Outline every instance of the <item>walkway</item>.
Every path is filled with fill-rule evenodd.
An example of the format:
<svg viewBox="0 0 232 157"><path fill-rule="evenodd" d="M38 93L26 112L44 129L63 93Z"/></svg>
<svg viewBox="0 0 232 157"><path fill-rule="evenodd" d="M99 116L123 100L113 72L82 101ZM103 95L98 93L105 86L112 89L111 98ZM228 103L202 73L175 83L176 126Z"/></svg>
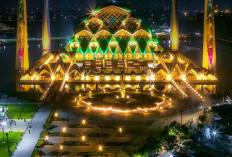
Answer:
<svg viewBox="0 0 232 157"><path fill-rule="evenodd" d="M32 154L35 146L39 138L43 128L43 123L44 125L46 121L51 110L50 108L46 107L40 107L40 108L33 118L31 124L32 128L30 129L30 133L29 135L29 130L28 128L18 146L17 150L14 152L13 157L31 157Z"/></svg>

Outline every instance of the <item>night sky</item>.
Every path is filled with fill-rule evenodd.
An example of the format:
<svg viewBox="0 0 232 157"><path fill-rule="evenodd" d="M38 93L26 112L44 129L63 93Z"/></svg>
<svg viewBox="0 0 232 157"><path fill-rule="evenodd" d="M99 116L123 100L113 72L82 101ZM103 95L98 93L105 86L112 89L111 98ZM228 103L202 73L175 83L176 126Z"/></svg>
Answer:
<svg viewBox="0 0 232 157"><path fill-rule="evenodd" d="M50 5L51 7L55 7L61 9L66 9L70 7L79 7L83 9L87 9L95 3L110 1L108 0L50 0ZM134 7L139 7L164 6L169 6L171 2L171 0L115 0L120 3L122 2L125 3L125 2L130 4ZM199 10L203 10L203 8L204 0L179 0L179 7L180 11L187 11L191 10L192 11ZM215 0L215 3L219 5L219 9L232 8L232 0ZM28 9L41 8L42 4L43 4L43 0L27 0L28 5ZM16 7L17 1L18 0L1 0L1 4L0 5L6 7Z"/></svg>

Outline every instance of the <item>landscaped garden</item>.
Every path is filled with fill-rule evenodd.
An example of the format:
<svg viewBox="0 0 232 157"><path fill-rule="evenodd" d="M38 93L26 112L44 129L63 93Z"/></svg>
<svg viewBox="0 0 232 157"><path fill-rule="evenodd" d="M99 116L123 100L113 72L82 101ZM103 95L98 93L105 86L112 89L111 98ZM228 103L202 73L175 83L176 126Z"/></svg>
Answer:
<svg viewBox="0 0 232 157"><path fill-rule="evenodd" d="M9 150L10 152L14 152L15 148L16 150L17 142L18 144L21 138L21 135L24 133L20 132L8 132L8 136ZM7 139L6 133L4 133L4 139L5 143L1 143L3 142L3 133L0 133L0 156L5 157L6 157L10 156L8 152L8 148Z"/></svg>
<svg viewBox="0 0 232 157"><path fill-rule="evenodd" d="M162 99L161 98L156 96L152 96L149 94L148 94L128 93L129 99L128 97L128 101L124 102L120 101L121 100L116 98L120 96L120 93L107 93L103 94L95 94L91 97L84 100L87 102L89 102L95 107L110 107L124 109L124 108L129 109L134 109L138 107L144 108L155 107L157 102L158 103L162 101Z"/></svg>
<svg viewBox="0 0 232 157"><path fill-rule="evenodd" d="M7 115L9 119L19 119L17 118L26 119L31 119L32 117L37 111L39 107L36 105L27 105L22 104L18 105L7 105L8 111L7 109L6 115Z"/></svg>

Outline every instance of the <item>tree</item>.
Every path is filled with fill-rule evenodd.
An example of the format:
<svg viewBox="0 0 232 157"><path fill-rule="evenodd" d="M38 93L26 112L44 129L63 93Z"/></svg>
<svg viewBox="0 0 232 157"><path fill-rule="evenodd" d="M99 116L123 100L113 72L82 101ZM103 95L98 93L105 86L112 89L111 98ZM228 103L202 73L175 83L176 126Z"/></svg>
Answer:
<svg viewBox="0 0 232 157"><path fill-rule="evenodd" d="M143 156L149 156L149 154L153 153L157 154L159 151L161 147L161 140L158 139L153 137L148 137L150 138L147 138L144 144L138 149L138 153L139 153Z"/></svg>
<svg viewBox="0 0 232 157"><path fill-rule="evenodd" d="M162 133L162 143L164 147L167 151L172 151L177 149L179 145L180 144L184 142L186 140L190 138L190 133L188 129L185 125L181 125L175 121L168 126L166 126Z"/></svg>
<svg viewBox="0 0 232 157"><path fill-rule="evenodd" d="M199 120L200 120L202 124L204 123L206 119L206 115L204 114L199 116Z"/></svg>

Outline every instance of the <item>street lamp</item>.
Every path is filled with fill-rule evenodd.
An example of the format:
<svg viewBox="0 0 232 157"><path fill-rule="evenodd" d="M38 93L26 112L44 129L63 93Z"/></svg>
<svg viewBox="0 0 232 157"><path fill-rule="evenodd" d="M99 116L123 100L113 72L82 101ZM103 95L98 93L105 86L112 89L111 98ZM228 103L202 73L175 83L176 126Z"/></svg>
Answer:
<svg viewBox="0 0 232 157"><path fill-rule="evenodd" d="M7 139L7 141L8 153L10 152L9 146L8 133L6 133Z"/></svg>
<svg viewBox="0 0 232 157"><path fill-rule="evenodd" d="M123 131L123 128L119 127L119 130L118 128L120 135Z"/></svg>
<svg viewBox="0 0 232 157"><path fill-rule="evenodd" d="M82 123L83 126L86 125L86 120L84 119L83 118Z"/></svg>
<svg viewBox="0 0 232 157"><path fill-rule="evenodd" d="M60 148L61 155L62 157L63 145L60 145L59 150Z"/></svg>
<svg viewBox="0 0 232 157"><path fill-rule="evenodd" d="M58 116L58 112L55 112L54 115L56 119Z"/></svg>
<svg viewBox="0 0 232 157"><path fill-rule="evenodd" d="M84 144L86 140L86 136L82 135L84 136L81 136L81 140Z"/></svg>
<svg viewBox="0 0 232 157"><path fill-rule="evenodd" d="M98 151L101 152L103 151L103 146L101 145L98 146Z"/></svg>
<svg viewBox="0 0 232 157"><path fill-rule="evenodd" d="M62 127L62 133L66 133L67 129L67 127Z"/></svg>
<svg viewBox="0 0 232 157"><path fill-rule="evenodd" d="M48 135L45 135L44 140L47 141L48 141L49 137Z"/></svg>
<svg viewBox="0 0 232 157"><path fill-rule="evenodd" d="M3 126L2 130L3 132L3 139L2 143L5 143L4 134L4 130L6 123L5 121L1 123Z"/></svg>

